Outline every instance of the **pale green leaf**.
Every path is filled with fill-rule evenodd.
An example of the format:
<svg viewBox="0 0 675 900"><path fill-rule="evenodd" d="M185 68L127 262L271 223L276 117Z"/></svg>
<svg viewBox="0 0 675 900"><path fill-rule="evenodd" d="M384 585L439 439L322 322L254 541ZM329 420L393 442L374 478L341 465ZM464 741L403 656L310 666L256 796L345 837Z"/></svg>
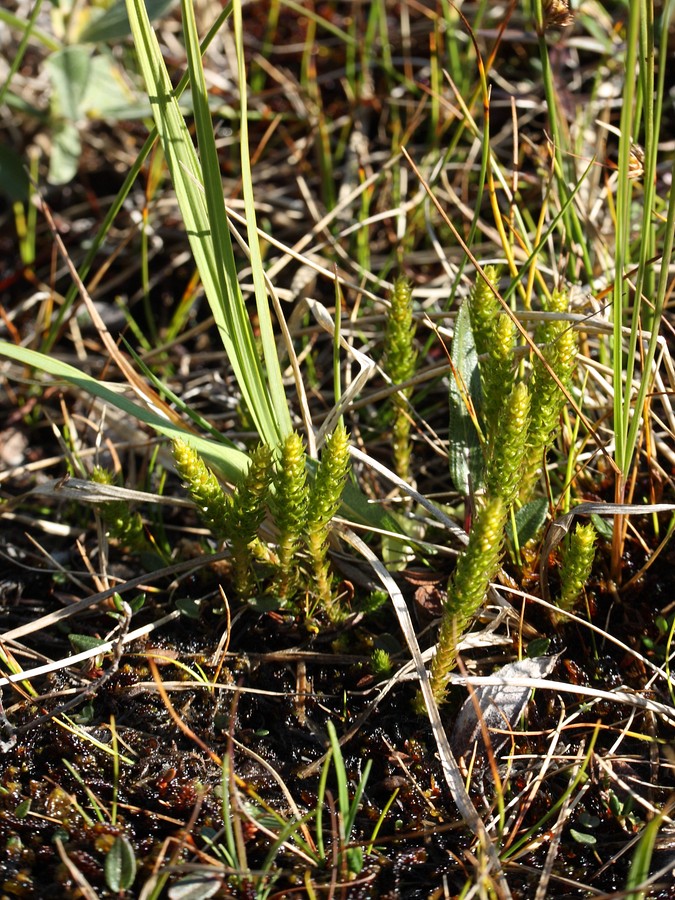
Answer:
<svg viewBox="0 0 675 900"><path fill-rule="evenodd" d="M89 117L100 118L106 117L118 118L120 111L127 112L132 108L134 98L125 85L118 69L114 62L110 57L103 55L97 55L91 61L87 88L81 102L82 109ZM140 110L137 106L136 113Z"/></svg>
<svg viewBox="0 0 675 900"><path fill-rule="evenodd" d="M546 497L539 497L527 503L515 513L516 532L518 537L518 545L522 547L535 537L539 533L545 522L548 511L548 502ZM510 521L507 525L507 535L510 541L513 541L513 531Z"/></svg>
<svg viewBox="0 0 675 900"><path fill-rule="evenodd" d="M474 410L479 409L481 393L477 354L467 304L463 303L459 310L455 324L451 355L454 371L450 376L449 399L449 445L448 449L450 476L456 489L466 495L481 485L483 474L483 458L478 434L468 406L473 405Z"/></svg>
<svg viewBox="0 0 675 900"><path fill-rule="evenodd" d="M136 876L136 862L134 850L128 838L120 834L115 840L105 859L105 871L106 883L110 890L116 893L128 890L132 886Z"/></svg>
<svg viewBox="0 0 675 900"><path fill-rule="evenodd" d="M83 29L79 36L79 41L95 43L107 41L118 41L127 37L131 34L131 28L126 8L125 0L116 0L105 12ZM176 4L176 0L145 0L149 18L152 21L161 17Z"/></svg>
<svg viewBox="0 0 675 900"><path fill-rule="evenodd" d="M82 102L87 90L91 63L91 50L80 45L72 45L50 55L45 62L45 67L49 75L53 89L51 101L53 113L58 117L62 117L71 121L77 121L83 114Z"/></svg>
<svg viewBox="0 0 675 900"><path fill-rule="evenodd" d="M66 184L74 178L77 172L81 150L81 144L78 129L72 122L63 119L54 128L51 136L52 142L52 149L49 168L48 181L52 184Z"/></svg>

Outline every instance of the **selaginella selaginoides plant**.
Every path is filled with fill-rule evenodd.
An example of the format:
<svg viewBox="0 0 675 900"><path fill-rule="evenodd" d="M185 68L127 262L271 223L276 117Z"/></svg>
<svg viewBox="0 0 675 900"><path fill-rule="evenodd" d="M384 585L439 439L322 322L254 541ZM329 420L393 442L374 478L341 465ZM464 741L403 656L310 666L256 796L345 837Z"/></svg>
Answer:
<svg viewBox="0 0 675 900"><path fill-rule="evenodd" d="M130 512L128 501L124 500L110 500L99 505L100 516L110 537L133 550L141 552L151 549L151 543L146 534L142 518L139 512ZM112 485L116 482L114 475L100 466L96 466L91 473L91 480L97 484Z"/></svg>
<svg viewBox="0 0 675 900"><path fill-rule="evenodd" d="M302 544L307 522L308 496L306 455L303 441L299 434L292 432L282 443L273 481L274 490L270 502L272 517L277 530L277 568L270 594L283 605L290 600L297 584L298 568L298 552Z"/></svg>
<svg viewBox="0 0 675 900"><path fill-rule="evenodd" d="M489 285L496 285L498 278L498 267L488 265L484 269L485 278L478 277L469 300L469 312L476 350L481 362L479 367L482 397L482 416L489 449L497 430L499 415L514 383L516 372L514 353L516 342L516 331L512 320L502 309Z"/></svg>
<svg viewBox="0 0 675 900"><path fill-rule="evenodd" d="M431 667L432 690L439 703L445 698L448 676L456 662L458 642L482 607L491 581L498 571L505 540L506 526L512 504L530 494L545 458L545 454L558 426L565 396L552 376L551 370L566 389L570 387L576 352L576 337L566 321L553 318L539 329L535 337L543 344L541 351L547 366L534 354L529 382L516 380L515 332L507 314L503 312L485 282L471 293L471 322L480 362L485 432L489 435L485 449L485 495L476 501L476 511L467 546L460 558L450 581L443 609L437 648ZM592 554L582 552L581 544L593 546L592 538L584 533L574 541L575 550L570 557L567 593L577 596L592 564ZM547 312L565 313L568 305L566 293L557 290L547 305ZM496 271L486 266L488 279L496 279Z"/></svg>
<svg viewBox="0 0 675 900"><path fill-rule="evenodd" d="M539 475L545 464L546 451L559 428L561 412L566 402L565 394L551 374L552 371L567 393L571 386L577 351L577 336L570 324L561 317L568 312L569 300L567 291L555 290L545 307L546 312L561 315L542 324L535 332L535 341L540 348L543 359L533 355L530 385L531 401L530 422L527 445L527 457L524 468L520 496L523 502L529 498Z"/></svg>
<svg viewBox="0 0 675 900"><path fill-rule="evenodd" d="M304 613L308 620L316 609L323 611L332 622L340 622L346 614L334 593L328 554L330 522L338 511L350 464L348 434L341 423L326 440L312 480L307 479L308 462L302 440L298 434L291 434L282 445L280 457L273 483L274 490L271 502L272 517L278 533L277 570L270 592L276 599L285 603L293 599L295 594L304 596ZM302 550L306 553L308 567L303 565Z"/></svg>
<svg viewBox="0 0 675 900"><path fill-rule="evenodd" d="M486 494L477 509L466 549L460 557L450 582L443 608L437 648L431 667L431 687L437 702L442 702L446 693L447 676L455 666L458 642L482 606L491 582L497 574L505 539L505 529L511 505L517 495L525 452L530 400L527 385L520 383L513 386L499 417L496 436L487 460L486 481Z"/></svg>
<svg viewBox="0 0 675 900"><path fill-rule="evenodd" d="M258 531L265 514L273 466L272 450L265 445L260 445L251 452L249 469L236 486L233 494L226 494L216 476L206 465L198 453L186 441L176 440L173 444L173 451L177 469L193 499L204 523L219 542L228 541L231 545L234 587L239 599L250 599L257 588L253 567L253 558L267 558L268 554L258 538Z"/></svg>
<svg viewBox="0 0 675 900"><path fill-rule="evenodd" d="M217 540L230 546L235 593L240 599L247 600L265 595L271 605L285 607L295 612L304 611L307 618L317 608L323 611L331 621L340 621L345 614L334 594L328 557L329 529L331 520L337 512L349 469L349 442L345 429L341 424L327 439L313 480L308 480L308 462L302 438L296 433L290 434L281 445L277 460L269 446L261 445L251 453L249 467L232 494L227 494L214 474L186 441L175 441L173 447L176 466L198 509L202 519ZM269 511L278 535L274 544L261 541L258 533L265 515ZM263 577L258 574L255 562L264 562ZM303 597L303 607L295 603L298 596Z"/></svg>
<svg viewBox="0 0 675 900"><path fill-rule="evenodd" d="M595 552L597 540L597 533L593 524L589 522L585 524L577 524L575 529L569 537L567 545L563 551L562 564L560 572L560 590L558 605L562 610L572 611L582 594L590 575L595 557ZM552 619L556 622L565 617L554 613Z"/></svg>
<svg viewBox="0 0 675 900"><path fill-rule="evenodd" d="M410 282L402 276L395 281L390 300L391 305L387 314L385 330L383 367L394 385L400 385L412 378L415 372L417 355L414 348L415 324L413 313L412 290ZM392 443L395 473L408 483L411 478L410 458L411 454L411 417L409 399L412 392L411 387L401 388L390 398L393 411L392 434Z"/></svg>
<svg viewBox="0 0 675 900"><path fill-rule="evenodd" d="M345 612L335 596L330 565L327 557L329 541L329 524L338 511L344 487L350 468L349 439L344 425L340 424L325 442L309 496L305 542L310 562L315 601L327 614L331 621L338 622L345 617Z"/></svg>

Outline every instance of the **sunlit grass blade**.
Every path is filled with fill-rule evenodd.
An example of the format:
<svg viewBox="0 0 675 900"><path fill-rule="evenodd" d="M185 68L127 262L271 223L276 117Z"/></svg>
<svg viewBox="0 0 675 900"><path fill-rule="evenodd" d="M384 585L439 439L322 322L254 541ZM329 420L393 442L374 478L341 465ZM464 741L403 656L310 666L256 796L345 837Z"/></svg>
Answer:
<svg viewBox="0 0 675 900"><path fill-rule="evenodd" d="M540 0L535 0L534 7L535 20L537 29L542 70L542 81L545 95L552 141L552 147L555 163L555 174L561 203L568 199L569 193L570 169L566 156L570 148L566 124L562 114L563 104L559 101L547 43L544 20L545 16L545 4ZM574 239L580 249L585 272L589 276L593 273L588 243L584 238L584 229L574 205L569 205L564 219L569 238Z"/></svg>
<svg viewBox="0 0 675 900"><path fill-rule="evenodd" d="M51 356L5 342L0 341L0 354L28 366L43 371L84 391L105 401L133 418L150 426L157 432L170 438L180 438L191 444L203 458L213 465L228 478L237 479L247 470L248 460L246 454L227 445L208 440L191 433L149 409L138 404L114 390L111 386L97 380L78 369Z"/></svg>
<svg viewBox="0 0 675 900"><path fill-rule="evenodd" d="M646 893L645 889L641 887L649 876L651 862L657 836L662 823L662 816L657 816L644 828L633 854L629 873L626 884L625 900L644 900Z"/></svg>
<svg viewBox="0 0 675 900"><path fill-rule="evenodd" d="M84 283L94 260L100 251L112 225L120 211L158 137L157 130L154 126L130 168L121 187L106 214L79 268L79 275ZM67 292L55 321L51 325L48 334L40 348L45 352L50 352L59 335L61 327L77 295L77 284L73 283ZM229 5L219 15L202 42L200 49L203 54L229 14ZM188 73L184 73L174 92L176 99L180 98L188 83Z"/></svg>
<svg viewBox="0 0 675 900"><path fill-rule="evenodd" d="M242 11L242 0L233 0L233 19L237 56L240 103L239 135L242 187L247 225L248 245L261 341L266 367L270 401L276 417L280 438L288 437L292 428L278 357L278 351L270 311L256 221L256 205L253 192L253 179L251 170L248 131L247 94L248 89L244 57ZM209 135L215 148L212 128Z"/></svg>
<svg viewBox="0 0 675 900"><path fill-rule="evenodd" d="M228 358L235 372L240 389L261 437L267 443L276 446L287 429L289 407L274 408L264 369L257 352L252 328L240 289L225 210L217 158L196 32L187 3L183 4L196 119L203 164L199 160L173 90L154 31L141 0L128 0L128 11L140 66L152 104L155 121L171 174L190 243L216 325ZM268 366L276 363L266 359Z"/></svg>

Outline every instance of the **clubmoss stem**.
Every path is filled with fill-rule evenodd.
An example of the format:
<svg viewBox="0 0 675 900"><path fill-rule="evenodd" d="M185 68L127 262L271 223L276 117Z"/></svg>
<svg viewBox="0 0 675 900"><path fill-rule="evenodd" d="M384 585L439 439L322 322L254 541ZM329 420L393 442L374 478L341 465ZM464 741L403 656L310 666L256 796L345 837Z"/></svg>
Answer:
<svg viewBox="0 0 675 900"><path fill-rule="evenodd" d="M433 660L430 674L431 686L437 702L444 702L447 690L447 677L455 666L458 642L483 604L490 583L498 569L502 550L507 514L507 508L501 496L489 500L477 514L466 549L459 559L451 580L443 610L436 653Z"/></svg>
<svg viewBox="0 0 675 900"><path fill-rule="evenodd" d="M558 605L564 610L571 611L582 593L590 575L595 557L597 533L593 525L590 521L587 525L578 524L570 538L568 547L564 552L562 565L560 573L561 589Z"/></svg>
<svg viewBox="0 0 675 900"><path fill-rule="evenodd" d="M412 288L408 280L402 277L396 280L391 298L391 306L387 318L384 342L385 351L383 365L394 384L401 384L409 380L415 373L417 355L414 348L415 324L413 315ZM392 427L392 443L395 472L405 481L411 481L411 448L410 433L412 424L408 400L411 394L411 388L403 388L391 397L394 415Z"/></svg>
<svg viewBox="0 0 675 900"><path fill-rule="evenodd" d="M306 527L308 498L307 485L306 456L302 439L295 431L287 437L282 445L277 467L273 480L274 490L270 505L274 520L278 530L278 570L272 586L272 593L283 603L289 599L296 574L296 554L302 542Z"/></svg>
<svg viewBox="0 0 675 900"><path fill-rule="evenodd" d="M337 622L344 618L345 614L334 594L329 562L327 556L329 541L329 523L337 512L350 466L349 443L347 432L342 424L327 439L323 449L315 478L310 490L307 515L306 544L311 563L315 594L319 604L331 620Z"/></svg>

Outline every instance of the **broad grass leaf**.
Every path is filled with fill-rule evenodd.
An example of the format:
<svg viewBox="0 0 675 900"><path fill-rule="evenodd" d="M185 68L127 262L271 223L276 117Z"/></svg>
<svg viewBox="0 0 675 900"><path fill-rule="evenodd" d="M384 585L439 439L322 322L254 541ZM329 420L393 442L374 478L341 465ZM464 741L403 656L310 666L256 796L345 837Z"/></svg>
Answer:
<svg viewBox="0 0 675 900"><path fill-rule="evenodd" d="M95 43L110 41L117 41L131 36L131 28L126 8L126 0L118 0L101 15L84 28L78 37L79 41ZM176 4L176 0L146 0L146 7L149 19L153 21L161 17Z"/></svg>
<svg viewBox="0 0 675 900"><path fill-rule="evenodd" d="M200 152L198 156L176 98L157 39L141 0L126 0L139 63L157 127L194 257L219 334L236 376L241 392L262 439L275 448L291 430L288 402L278 403L279 392L273 385L282 380L278 357L265 356L265 364L260 360L247 309L242 297L224 203L222 185L193 10L189 4L183 3L184 33L192 86L195 120Z"/></svg>
<svg viewBox="0 0 675 900"><path fill-rule="evenodd" d="M471 327L468 305L463 302L456 318L451 354L453 369L449 391L449 463L450 475L457 490L467 496L483 482L483 458L475 421L476 410L480 408L481 398L481 389L477 355L473 333Z"/></svg>
<svg viewBox="0 0 675 900"><path fill-rule="evenodd" d="M136 403L117 391L126 389L126 385L111 385L100 382L83 372L49 355L15 345L8 342L0 341L0 354L31 367L42 371L79 388L89 394L101 399L135 419L148 425L159 433L171 438L180 438L192 445L202 457L230 480L236 481L248 470L248 458L246 454L229 445L212 441L191 433L149 409Z"/></svg>

